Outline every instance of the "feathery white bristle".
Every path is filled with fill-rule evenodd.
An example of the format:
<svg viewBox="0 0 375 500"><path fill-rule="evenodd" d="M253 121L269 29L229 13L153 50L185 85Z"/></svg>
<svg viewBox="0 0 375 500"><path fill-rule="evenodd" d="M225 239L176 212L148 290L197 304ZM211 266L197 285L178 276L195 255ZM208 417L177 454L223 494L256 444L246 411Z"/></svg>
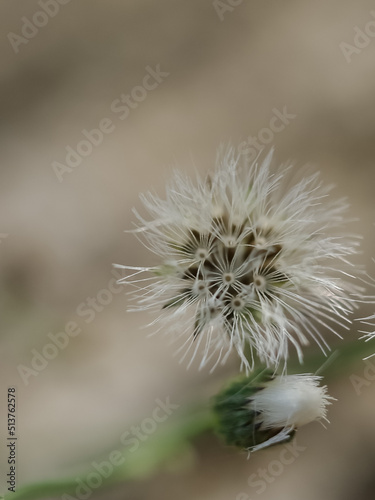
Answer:
<svg viewBox="0 0 375 500"><path fill-rule="evenodd" d="M290 427L297 428L316 420L325 420L327 411L326 407L334 398L327 395L327 386L318 386L322 377L309 374L296 375L278 376L266 384L264 388L255 393L248 405L253 411L260 412L259 419L262 422L261 429Z"/></svg>
<svg viewBox="0 0 375 500"><path fill-rule="evenodd" d="M254 362L253 352L268 366L277 366L288 358L291 346L302 361L304 347L312 338L325 353L327 345L321 334L322 327L336 333L350 324L349 316L355 307L354 297L360 290L351 276L350 257L357 252L357 240L337 233L345 221L345 202L326 199L330 189L322 187L317 174L302 179L287 190L283 187L291 182L291 166L271 170L271 152L262 163L241 164L241 157L229 148L218 160L217 167L208 180L198 177L195 184L181 173L177 173L167 187L165 201L151 193L141 198L150 216L149 221L135 211L139 224L137 235L144 237L146 246L161 259L157 268L144 267L144 271L154 275L150 282L138 277L142 268L134 267L129 281L135 288L136 310L155 310L161 313L155 323L160 323L159 329L172 334L175 339L186 338L180 352L185 357L201 356L201 367L210 362L224 362L232 350L237 351L243 368L251 371ZM250 360L244 355L247 344L251 350Z"/></svg>

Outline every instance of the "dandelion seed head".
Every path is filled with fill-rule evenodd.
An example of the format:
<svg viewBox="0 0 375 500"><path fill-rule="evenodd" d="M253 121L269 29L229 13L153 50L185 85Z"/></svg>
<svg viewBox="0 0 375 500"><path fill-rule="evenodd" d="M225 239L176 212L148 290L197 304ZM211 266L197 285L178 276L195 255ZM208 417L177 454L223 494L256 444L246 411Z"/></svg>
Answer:
<svg viewBox="0 0 375 500"><path fill-rule="evenodd" d="M150 217L146 219L136 212L139 233L144 236L146 245L160 260L160 265L144 271L155 275L150 281L128 279L136 288L134 295L136 309L161 311L157 321L159 328L182 342L181 353L183 358L201 356L201 364L225 362L231 351L236 351L241 361L241 367L250 372L254 366L254 354L269 367L276 367L287 360L292 348L302 362L302 347L312 338L324 352L327 346L320 329L331 330L337 336L355 307L354 295L360 292L355 280L350 275L350 257L357 252L357 241L351 237L337 233L345 222L345 202L327 200L329 189L324 187L316 174L291 183L292 169L288 166L271 169L271 153L261 163L245 164L235 150L230 148L218 156L217 168L205 180L198 176L195 183L178 172L167 187L165 200L150 193L141 198Z"/></svg>

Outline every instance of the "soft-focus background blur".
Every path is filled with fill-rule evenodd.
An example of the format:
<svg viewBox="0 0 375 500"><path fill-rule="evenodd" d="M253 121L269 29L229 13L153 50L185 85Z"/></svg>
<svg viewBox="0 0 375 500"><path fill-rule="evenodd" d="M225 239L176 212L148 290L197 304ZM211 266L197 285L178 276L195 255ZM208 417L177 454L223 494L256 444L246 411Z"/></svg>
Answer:
<svg viewBox="0 0 375 500"><path fill-rule="evenodd" d="M119 447L120 435L152 414L158 398L184 407L198 395L207 397L235 364L211 375L181 366L163 336L147 337L148 331L141 328L149 318L126 313L126 289L116 287L112 264L147 265L154 260L133 236L123 232L132 227L132 206L140 207L138 193L152 188L161 193L172 168L205 172L213 166L219 143L241 143L253 136L260 146L275 145L277 162L293 159L298 165L315 164L326 182L336 183L335 195L350 198L353 231L364 235L362 261L374 276L375 208L373 198L375 175L375 9L374 2L364 0L300 1L110 0L97 1L5 0L0 3L1 29L0 200L1 324L1 410L4 415L7 386L18 387L18 484L80 473L90 461ZM375 370L360 361L348 373L330 384L330 393L339 399L330 409L328 430L314 423L298 433L299 457L281 469L270 464L279 457L279 448L257 454L249 459L209 438L199 441L196 459L189 467L155 476L142 483L121 484L106 491L94 491L91 499L237 499L257 498L299 500L373 500L375 443ZM268 470L265 492L247 480L261 468ZM47 361L37 357L54 336L64 347L46 350ZM1 419L1 461L5 456L5 419ZM72 326L75 321L78 334L70 337L59 333ZM353 387L353 376L362 377L359 387ZM374 312L364 305L360 315Z"/></svg>

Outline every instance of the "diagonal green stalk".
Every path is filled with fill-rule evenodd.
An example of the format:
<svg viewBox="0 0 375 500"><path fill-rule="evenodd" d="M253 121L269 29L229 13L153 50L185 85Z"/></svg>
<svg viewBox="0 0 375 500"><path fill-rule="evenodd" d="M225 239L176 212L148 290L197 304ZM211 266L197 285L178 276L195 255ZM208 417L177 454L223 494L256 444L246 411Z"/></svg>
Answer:
<svg viewBox="0 0 375 500"><path fill-rule="evenodd" d="M114 472L107 478L102 477L102 485L106 485L120 481L129 480L138 480L149 476L189 447L194 439L203 433L214 428L214 416L210 409L195 409L188 414L178 417L161 428L139 447L137 451L131 451L127 449L121 450L124 459L122 465L114 468ZM17 488L15 493L11 492L4 496L6 500L40 500L44 498L66 495L70 495L75 499L75 491L78 485L77 478L85 483L87 475L92 471L92 467L87 473L73 478L60 479L32 484L23 487Z"/></svg>

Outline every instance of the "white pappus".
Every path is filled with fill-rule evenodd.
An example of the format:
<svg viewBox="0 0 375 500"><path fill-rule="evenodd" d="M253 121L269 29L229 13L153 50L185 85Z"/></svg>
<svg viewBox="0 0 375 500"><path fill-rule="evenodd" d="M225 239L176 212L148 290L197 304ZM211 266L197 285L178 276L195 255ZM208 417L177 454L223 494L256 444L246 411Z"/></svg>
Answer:
<svg viewBox="0 0 375 500"><path fill-rule="evenodd" d="M136 233L144 237L145 244L160 260L160 265L153 267L117 266L133 272L122 280L135 286L133 310L155 310L160 312L153 324L155 330L168 333L181 342L178 350L182 359L200 357L202 366L210 362L212 369L220 362L224 363L232 351L236 351L241 361L241 367L250 372L254 367L255 355L267 366L276 368L287 360L292 346L301 362L303 357L302 349L312 338L325 353L328 346L321 333L321 329L330 330L336 335L350 324L350 315L356 306L355 297L360 291L353 276L354 270L349 258L358 251L358 238L340 232L347 219L345 200L331 200L329 194L331 187L322 186L318 173L295 180L291 165L271 168L272 150L262 161L249 164L231 147L219 153L215 171L205 178L197 174L195 183L178 171L167 187L165 200L151 193L141 196L150 218L146 218L134 211L138 220Z"/></svg>
<svg viewBox="0 0 375 500"><path fill-rule="evenodd" d="M335 399L327 394L327 386L318 386L322 377L309 374L300 374L296 375L278 376L267 382L252 395L247 404L249 410L256 415L254 423L259 435L267 431L277 430L277 432L265 441L250 448L249 451L255 451L276 444L288 441L295 431L300 427L316 420L320 421L324 420L328 422L327 417L327 406Z"/></svg>

